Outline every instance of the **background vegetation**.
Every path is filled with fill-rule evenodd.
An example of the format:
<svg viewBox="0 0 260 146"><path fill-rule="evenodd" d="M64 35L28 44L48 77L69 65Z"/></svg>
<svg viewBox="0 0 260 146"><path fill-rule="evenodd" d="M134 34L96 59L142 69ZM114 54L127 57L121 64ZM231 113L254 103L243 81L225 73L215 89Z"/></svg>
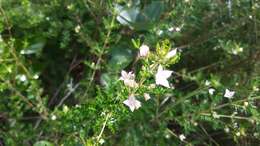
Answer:
<svg viewBox="0 0 260 146"><path fill-rule="evenodd" d="M260 145L260 96L259 92L260 80L260 0L163 0L159 1L151 0L0 0L0 145L30 145L39 146L66 145L91 146L95 145L122 146L138 146L197 145ZM122 70L133 71L136 75L136 80L143 83L135 90L142 105L139 109L132 112L122 102L128 98L130 91L119 79ZM156 72L149 67L160 62L166 68L174 72L169 80L175 89L159 86L149 88L155 81L153 75ZM138 57L139 48L141 44L149 45L151 53L147 59L142 59ZM178 53L172 60L163 63L163 53L177 47ZM235 96L231 99L223 97L226 89L235 90ZM152 98L145 102L142 95L146 91ZM209 89L215 89L214 94L209 94Z"/></svg>

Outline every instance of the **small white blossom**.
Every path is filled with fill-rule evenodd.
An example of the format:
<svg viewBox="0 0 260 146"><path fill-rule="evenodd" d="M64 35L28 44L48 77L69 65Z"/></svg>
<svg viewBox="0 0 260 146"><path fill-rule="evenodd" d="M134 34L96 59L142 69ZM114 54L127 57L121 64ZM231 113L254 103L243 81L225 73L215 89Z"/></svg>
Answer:
<svg viewBox="0 0 260 146"><path fill-rule="evenodd" d="M162 66L160 65L159 64L158 70L155 76L156 80L156 84L159 85L161 85L165 87L170 88L170 87L169 83L167 79L171 76L172 72L173 71L167 70L163 70Z"/></svg>
<svg viewBox="0 0 260 146"><path fill-rule="evenodd" d="M99 142L101 145L105 143L105 141L102 137L99 141Z"/></svg>
<svg viewBox="0 0 260 146"><path fill-rule="evenodd" d="M39 77L38 73L37 75L36 73L33 77L34 79L38 79Z"/></svg>
<svg viewBox="0 0 260 146"><path fill-rule="evenodd" d="M182 134L180 136L179 134L179 138L182 142L183 141L187 138Z"/></svg>
<svg viewBox="0 0 260 146"><path fill-rule="evenodd" d="M144 93L144 95L145 101L149 100L151 98L149 94L148 93Z"/></svg>
<svg viewBox="0 0 260 146"><path fill-rule="evenodd" d="M231 130L227 127L224 129L226 133L229 133L230 131Z"/></svg>
<svg viewBox="0 0 260 146"><path fill-rule="evenodd" d="M208 86L212 83L210 81L206 80L205 83L206 86Z"/></svg>
<svg viewBox="0 0 260 146"><path fill-rule="evenodd" d="M259 91L259 88L255 86L253 86L253 91Z"/></svg>
<svg viewBox="0 0 260 146"><path fill-rule="evenodd" d="M224 97L231 99L232 99L235 93L235 91L232 91L228 89L226 89L225 92Z"/></svg>
<svg viewBox="0 0 260 146"><path fill-rule="evenodd" d="M19 79L21 82L25 82L27 79L28 78L24 75L20 75L19 78Z"/></svg>
<svg viewBox="0 0 260 146"><path fill-rule="evenodd" d="M123 102L125 105L129 107L132 112L135 110L139 109L141 106L141 102L137 100L136 99L134 96L135 95L130 95L127 100L126 100Z"/></svg>
<svg viewBox="0 0 260 146"><path fill-rule="evenodd" d="M161 36L163 33L163 31L162 30L158 30L157 35Z"/></svg>
<svg viewBox="0 0 260 146"><path fill-rule="evenodd" d="M51 117L51 121L52 119L53 121L57 119L56 115L52 115Z"/></svg>
<svg viewBox="0 0 260 146"><path fill-rule="evenodd" d="M69 110L68 106L64 105L63 108L63 112L66 113L69 111Z"/></svg>
<svg viewBox="0 0 260 146"><path fill-rule="evenodd" d="M213 95L215 91L215 89L214 88L210 88L208 91L210 95Z"/></svg>
<svg viewBox="0 0 260 146"><path fill-rule="evenodd" d="M177 27L175 28L176 32L180 32L181 30L181 28L179 27Z"/></svg>
<svg viewBox="0 0 260 146"><path fill-rule="evenodd" d="M126 71L122 70L121 72L121 76L119 80L123 80L125 85L131 87L137 87L138 86L136 82L135 81L135 75L131 72L127 73Z"/></svg>
<svg viewBox="0 0 260 146"><path fill-rule="evenodd" d="M244 106L246 107L250 104L248 102L244 102Z"/></svg>
<svg viewBox="0 0 260 146"><path fill-rule="evenodd" d="M239 48L239 52L243 52L244 49L241 47Z"/></svg>
<svg viewBox="0 0 260 146"><path fill-rule="evenodd" d="M79 33L81 28L80 25L77 25L75 28L75 32L78 33Z"/></svg>
<svg viewBox="0 0 260 146"><path fill-rule="evenodd" d="M141 57L146 57L148 55L149 51L149 46L146 45L142 45L139 49L139 53Z"/></svg>
<svg viewBox="0 0 260 146"><path fill-rule="evenodd" d="M156 84L150 84L148 88L150 89L154 89L156 86Z"/></svg>
<svg viewBox="0 0 260 146"><path fill-rule="evenodd" d="M169 29L168 27L168 31L172 32L174 29L174 27L170 27Z"/></svg>
<svg viewBox="0 0 260 146"><path fill-rule="evenodd" d="M166 58L168 59L174 57L177 53L177 49L175 49L171 50L171 51L167 53Z"/></svg>
<svg viewBox="0 0 260 146"><path fill-rule="evenodd" d="M237 132L236 135L237 136L239 137L241 134L240 132Z"/></svg>

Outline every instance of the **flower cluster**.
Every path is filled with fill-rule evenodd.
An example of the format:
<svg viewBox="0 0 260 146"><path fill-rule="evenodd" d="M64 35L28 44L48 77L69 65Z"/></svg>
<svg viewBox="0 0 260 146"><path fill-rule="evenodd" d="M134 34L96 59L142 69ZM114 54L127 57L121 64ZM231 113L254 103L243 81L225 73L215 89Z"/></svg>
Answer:
<svg viewBox="0 0 260 146"><path fill-rule="evenodd" d="M151 65L158 69L156 70L158 71L154 70L151 66L150 70L155 74L153 74L155 81L155 85L162 86L167 88L171 88L171 84L169 83L168 78L172 75L173 71L165 69L164 70L162 65L158 63L159 64L155 64ZM121 78L120 76L119 80L123 81L125 86L129 88L136 88L140 85L141 87L142 83L143 82L137 83L135 80L135 74L132 72L127 72L123 70L121 72ZM129 107L132 112L135 110L139 109L141 107L141 103L140 101L136 99L135 95L139 95L135 93L130 93L130 94L127 99L123 102L125 105ZM145 45L141 45L139 49L139 57L143 58L147 58L151 52L149 46ZM177 55L177 49L172 49L165 54L163 60L171 59L173 57ZM145 100L146 101L147 101L152 98L151 97L148 93L144 93L143 96Z"/></svg>

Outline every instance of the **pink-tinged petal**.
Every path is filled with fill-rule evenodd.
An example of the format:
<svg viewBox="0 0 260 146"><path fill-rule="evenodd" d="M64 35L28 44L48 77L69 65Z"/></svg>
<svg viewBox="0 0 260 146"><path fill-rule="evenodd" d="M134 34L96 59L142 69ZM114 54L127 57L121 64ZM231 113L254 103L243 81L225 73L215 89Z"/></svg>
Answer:
<svg viewBox="0 0 260 146"><path fill-rule="evenodd" d="M149 47L147 45L143 45L139 48L140 52L139 50L139 55L142 57L146 57L148 55L149 51Z"/></svg>
<svg viewBox="0 0 260 146"><path fill-rule="evenodd" d="M150 95L148 93L144 93L144 98L146 102L148 100L151 99Z"/></svg>
<svg viewBox="0 0 260 146"><path fill-rule="evenodd" d="M126 71L122 70L121 73L121 77L124 79L126 79L128 75Z"/></svg>
<svg viewBox="0 0 260 146"><path fill-rule="evenodd" d="M171 51L167 53L166 58L170 58L174 57L177 53L177 49L175 49L171 50Z"/></svg>
<svg viewBox="0 0 260 146"><path fill-rule="evenodd" d="M233 98L233 97L235 93L235 91L231 91L228 89L226 89L225 92L224 97L229 98L229 99Z"/></svg>
<svg viewBox="0 0 260 146"><path fill-rule="evenodd" d="M159 85L161 85L165 87L170 88L169 82L165 79L159 79L161 80L156 80L156 84Z"/></svg>
<svg viewBox="0 0 260 146"><path fill-rule="evenodd" d="M141 106L141 102L137 100L135 100L135 108L136 110L140 108Z"/></svg>
<svg viewBox="0 0 260 146"><path fill-rule="evenodd" d="M132 112L136 109L140 108L141 106L141 102L135 99L136 98L132 95L130 95L127 100L126 99L123 103L127 106L129 107Z"/></svg>
<svg viewBox="0 0 260 146"><path fill-rule="evenodd" d="M166 87L169 88L170 88L169 82L166 80L171 76L172 72L173 71L167 70L163 70L162 66L160 65L158 68L158 70L155 76L156 82L157 85L161 85Z"/></svg>

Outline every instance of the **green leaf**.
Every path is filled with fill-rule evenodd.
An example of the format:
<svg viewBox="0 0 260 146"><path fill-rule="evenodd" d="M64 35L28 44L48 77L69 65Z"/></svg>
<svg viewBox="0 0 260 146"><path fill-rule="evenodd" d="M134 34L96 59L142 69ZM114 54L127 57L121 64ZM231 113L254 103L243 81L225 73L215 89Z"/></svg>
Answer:
<svg viewBox="0 0 260 146"><path fill-rule="evenodd" d="M108 63L108 70L112 72L118 72L125 68L126 67L131 63L133 59L133 55L132 50L128 48L125 46L119 46L114 48L113 48L110 55L111 57L111 58Z"/></svg>
<svg viewBox="0 0 260 146"><path fill-rule="evenodd" d="M39 141L34 144L33 146L54 146L54 144L44 140L43 141Z"/></svg>
<svg viewBox="0 0 260 146"><path fill-rule="evenodd" d="M119 11L119 16L118 14L117 19L121 24L130 26L132 29L141 30L147 30L151 28L159 19L161 14L162 14L164 6L162 2L156 1L153 2L147 6L142 10L137 6L129 7L131 8L126 7L124 8L121 6L117 6L116 10Z"/></svg>

